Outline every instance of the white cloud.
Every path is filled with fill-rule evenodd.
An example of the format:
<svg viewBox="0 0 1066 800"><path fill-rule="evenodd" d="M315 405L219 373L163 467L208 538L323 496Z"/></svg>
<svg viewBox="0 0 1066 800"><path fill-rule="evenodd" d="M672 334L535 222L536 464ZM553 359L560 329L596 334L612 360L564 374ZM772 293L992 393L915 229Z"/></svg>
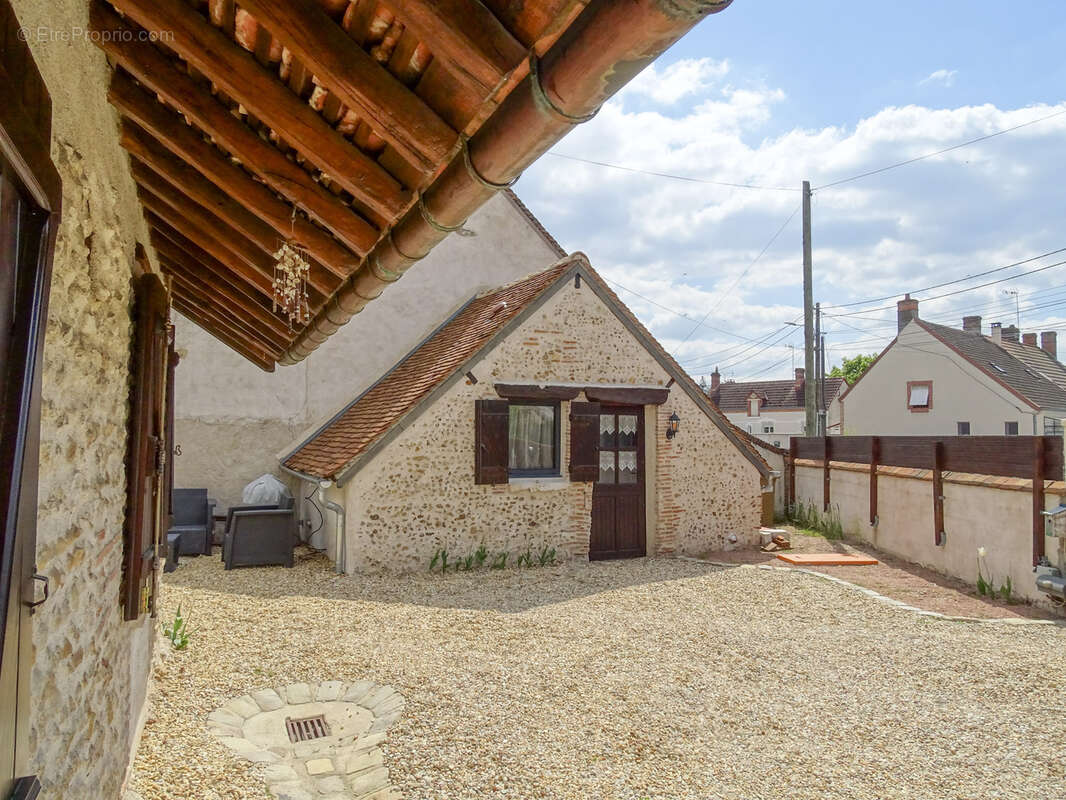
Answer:
<svg viewBox="0 0 1066 800"><path fill-rule="evenodd" d="M919 86L934 84L950 87L954 84L955 78L957 74L957 70L938 69L930 74L926 77L918 82Z"/></svg>
<svg viewBox="0 0 1066 800"><path fill-rule="evenodd" d="M671 105L688 96L705 92L728 73L730 68L727 60L719 61L709 58L683 59L660 69L655 63L650 65L622 91L622 96L643 96L661 105Z"/></svg>
<svg viewBox="0 0 1066 800"><path fill-rule="evenodd" d="M774 366L763 377L784 376L790 367L788 344L801 345L799 332L754 346L750 344L801 314L799 214L746 276L738 278L800 202L799 185L805 177L817 186L937 150L1066 109L1066 105L1002 109L990 104L943 109L914 106L885 108L851 127L797 128L770 136L764 135L785 95L778 89L714 86L705 80L687 102L657 110L642 102L650 90L632 86L606 105L595 120L574 130L556 149L561 153L659 172L797 191L755 190L670 180L545 157L528 169L517 190L568 249L585 251L604 276L688 318L679 317L621 289L619 294L696 376L719 364L740 379ZM1060 144L1066 128L1066 114L986 142L814 194L813 233L817 299L828 305L899 294L1066 246L1061 230L1061 187L1066 179ZM832 361L857 352L877 351L895 327L892 308L839 320L827 318ZM985 306L986 319L1012 312L1011 300L996 287L922 304L923 313L955 325L967 307ZM1066 267L1019 279L1016 289L1032 292L1031 305L1066 276ZM1023 325L1027 330L1066 317L1066 307L1035 309L1027 317L1022 299ZM686 340L695 322L710 311L707 324Z"/></svg>

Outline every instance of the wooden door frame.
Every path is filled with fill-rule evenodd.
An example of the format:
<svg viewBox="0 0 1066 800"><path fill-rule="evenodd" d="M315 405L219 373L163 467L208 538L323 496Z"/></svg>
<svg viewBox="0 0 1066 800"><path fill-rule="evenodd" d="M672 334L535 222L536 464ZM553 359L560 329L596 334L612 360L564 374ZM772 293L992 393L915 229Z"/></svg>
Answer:
<svg viewBox="0 0 1066 800"><path fill-rule="evenodd" d="M648 551L647 502L646 492L648 487L645 407L640 405L601 404L601 414L613 414L616 419L616 437L617 435L617 417L621 414L633 414L637 420L637 444L636 448L639 480L636 484L623 484L627 487L626 494L630 493L629 487L633 487L631 494L639 499L640 512L638 515L642 539L640 553L631 555L594 555L591 546L592 527L590 519L590 541L589 556L590 560L611 560L623 558L645 557ZM597 490L601 485L597 479L593 484L593 493L591 514L595 514L594 510ZM616 496L619 492L611 492L609 496ZM618 471L616 462L616 480ZM613 451L618 452L617 446ZM615 483L615 487L622 485ZM620 551L610 551L616 553Z"/></svg>
<svg viewBox="0 0 1066 800"><path fill-rule="evenodd" d="M4 640L16 665L6 664L6 676L14 680L14 704L0 723L4 752L12 736L12 758L5 756L0 775L0 797L35 798L41 787L35 776L14 779L28 771L29 674L32 664L31 607L35 572L37 493L42 359L52 265L61 207L62 183L51 157L51 99L27 44L18 34L19 23L8 0L0 0L0 76L0 167L31 210L26 231L32 231L34 250L22 255L33 260L13 302L12 337L0 358L5 359L4 408L15 411L4 418L0 439L0 570L6 564L5 574L0 577L0 641L0 674L4 674ZM12 645L7 633L10 622L16 637L17 649ZM17 615L11 603L18 603Z"/></svg>

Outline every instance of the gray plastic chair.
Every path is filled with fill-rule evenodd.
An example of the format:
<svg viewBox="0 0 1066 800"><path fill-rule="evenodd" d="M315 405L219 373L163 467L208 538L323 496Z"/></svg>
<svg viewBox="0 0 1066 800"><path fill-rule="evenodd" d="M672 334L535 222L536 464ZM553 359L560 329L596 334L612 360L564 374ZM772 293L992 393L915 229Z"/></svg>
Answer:
<svg viewBox="0 0 1066 800"><path fill-rule="evenodd" d="M229 507L223 532L223 537L222 542L224 543L226 536L232 531L235 515L249 511L268 510L277 510L279 506L268 504L259 505L253 504L237 505ZM225 560L224 550L220 555L220 560Z"/></svg>
<svg viewBox="0 0 1066 800"><path fill-rule="evenodd" d="M223 543L223 559L226 571L241 566L255 566L278 565L292 567L294 562L295 532L295 518L293 509L264 509L237 512L233 516L231 529L226 533Z"/></svg>
<svg viewBox="0 0 1066 800"><path fill-rule="evenodd" d="M173 523L166 533L180 535L178 542L178 555L211 555L214 502L207 498L207 489L196 488L194 489L174 489L172 497Z"/></svg>

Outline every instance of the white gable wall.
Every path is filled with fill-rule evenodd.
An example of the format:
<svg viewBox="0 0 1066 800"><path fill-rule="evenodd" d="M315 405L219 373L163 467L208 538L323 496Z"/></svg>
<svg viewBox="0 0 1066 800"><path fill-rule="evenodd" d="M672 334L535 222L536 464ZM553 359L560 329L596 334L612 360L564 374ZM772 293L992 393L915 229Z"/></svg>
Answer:
<svg viewBox="0 0 1066 800"><path fill-rule="evenodd" d="M1043 434L1042 418L1023 400L990 378L913 321L904 328L897 340L864 375L843 398L843 433L853 435L956 435L958 421L970 422L970 435L1003 435L1005 421L1017 421L1019 435ZM932 408L926 412L914 412L907 408L907 382L932 380Z"/></svg>
<svg viewBox="0 0 1066 800"><path fill-rule="evenodd" d="M277 454L364 390L422 340L454 310L479 290L504 285L558 261L558 254L507 197L501 194L482 207L466 224L477 236L451 235L301 363L266 374L176 312L177 346L182 359L176 374L176 441L182 451L174 457L176 486L207 487L223 508L239 501L242 487L262 473L278 473Z"/></svg>

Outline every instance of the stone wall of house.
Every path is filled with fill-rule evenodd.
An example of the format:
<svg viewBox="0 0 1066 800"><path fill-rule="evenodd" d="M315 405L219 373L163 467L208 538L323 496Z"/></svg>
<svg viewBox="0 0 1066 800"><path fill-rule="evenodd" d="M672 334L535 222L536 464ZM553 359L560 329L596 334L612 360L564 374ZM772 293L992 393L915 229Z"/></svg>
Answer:
<svg viewBox="0 0 1066 800"><path fill-rule="evenodd" d="M109 76L103 53L76 33L87 29L87 4L82 0L14 0L13 5L53 99L53 156L63 181L63 213L55 257L44 355L37 546L37 569L50 579L51 597L32 618L35 654L31 680L31 766L40 774L46 798L118 798L142 718L155 621L123 622L119 598L126 482L124 469L131 331L131 278L136 240L148 241L124 153L118 148L116 118L105 98ZM50 39L51 32L68 38Z"/></svg>
<svg viewBox="0 0 1066 800"><path fill-rule="evenodd" d="M470 369L479 381L460 380L447 389L431 407L366 463L346 485L349 571L425 569L437 548L447 548L450 558L466 556L482 543L492 552L507 550L514 555L545 546L556 547L561 556L587 558L591 517L592 483L571 483L566 476L569 451L568 403L562 403L562 478L513 480L507 485L474 485L474 400L495 397L494 382L601 384L665 386L670 377L585 283L579 289L570 283ZM655 489L652 493L652 552L699 552L720 547L735 533L739 542L754 542L759 521L760 477L756 468L724 436L685 393L675 386L667 403L658 409L658 423L646 435L658 438L646 466ZM662 436L668 416L676 411L684 421L682 433L666 446Z"/></svg>
<svg viewBox="0 0 1066 800"><path fill-rule="evenodd" d="M501 193L472 216L465 227L477 235L449 237L301 363L266 374L187 320L176 314L177 343L182 360L176 374L176 440L182 451L175 459L176 485L207 487L223 508L240 501L240 488L266 471L279 473L277 453L298 442L381 376L457 308L480 290L504 284L554 263L560 256L507 196Z"/></svg>

